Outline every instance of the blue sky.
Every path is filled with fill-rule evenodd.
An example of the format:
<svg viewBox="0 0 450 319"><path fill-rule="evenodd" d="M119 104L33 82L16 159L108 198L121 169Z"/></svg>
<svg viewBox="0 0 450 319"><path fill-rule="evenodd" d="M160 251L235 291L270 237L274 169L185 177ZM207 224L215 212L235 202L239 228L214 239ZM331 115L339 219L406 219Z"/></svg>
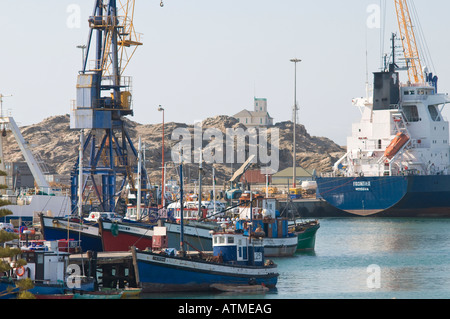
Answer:
<svg viewBox="0 0 450 319"><path fill-rule="evenodd" d="M163 0L165 6L160 8L160 0L136 0L135 29L143 34L144 45L138 49L126 72L133 77L134 115L131 119L143 124L161 123L161 113L157 111L158 104L164 106L166 121L190 123L216 115L232 115L245 108L252 109L254 97L267 98L269 112L276 122L290 120L294 96L294 65L289 60L295 57L302 59L297 72L297 94L300 107L299 119L311 135L327 137L344 146L351 129L351 123L359 120L359 110L351 105L352 98L365 95L366 47L368 51L369 80L380 65L380 28L368 28L367 21L372 14L366 11L370 5L380 5L384 0L301 1L297 0ZM34 124L50 116L69 113L71 102L75 97L76 77L81 65L81 50L75 46L86 43L88 31L87 19L92 12L94 0L74 0L14 1L0 0L0 24L2 35L2 47L0 51L0 93L14 96L4 98L3 108L10 111L20 125ZM439 92L450 92L450 61L448 57L450 42L448 15L450 2L441 0L414 0L439 79ZM393 0L387 0L384 50L389 51L389 34L397 29ZM67 24L74 12L69 10L74 5L80 9L80 26Z"/></svg>

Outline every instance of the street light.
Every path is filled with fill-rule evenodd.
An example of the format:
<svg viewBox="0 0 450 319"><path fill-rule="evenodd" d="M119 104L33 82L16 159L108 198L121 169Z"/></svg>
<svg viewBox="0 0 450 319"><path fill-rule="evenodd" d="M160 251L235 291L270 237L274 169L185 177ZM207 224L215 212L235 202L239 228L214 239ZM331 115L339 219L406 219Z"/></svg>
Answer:
<svg viewBox="0 0 450 319"><path fill-rule="evenodd" d="M77 48L82 49L82 68L84 72L85 53L86 45L78 45Z"/></svg>
<svg viewBox="0 0 450 319"><path fill-rule="evenodd" d="M296 131L297 105L297 96L296 98L297 90L296 88L297 84L297 75L296 77L297 69L297 63L302 61L300 59L295 58L290 60L290 61L294 63L295 67L294 88L294 119L293 140L293 188L296 188Z"/></svg>
<svg viewBox="0 0 450 319"><path fill-rule="evenodd" d="M164 152L165 152L164 143L164 107L163 109L159 104L158 111L162 112L162 183L161 200L162 206L164 209L165 205L165 187L164 183L165 183L164 179L165 171Z"/></svg>

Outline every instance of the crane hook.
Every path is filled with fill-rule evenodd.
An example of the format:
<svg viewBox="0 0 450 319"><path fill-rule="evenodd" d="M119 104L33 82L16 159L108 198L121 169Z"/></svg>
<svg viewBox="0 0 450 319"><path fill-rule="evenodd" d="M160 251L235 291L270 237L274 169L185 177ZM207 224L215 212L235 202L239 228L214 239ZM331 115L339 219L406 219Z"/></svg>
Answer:
<svg viewBox="0 0 450 319"><path fill-rule="evenodd" d="M161 0L160 5L160 7L163 7L164 5L163 1Z"/></svg>

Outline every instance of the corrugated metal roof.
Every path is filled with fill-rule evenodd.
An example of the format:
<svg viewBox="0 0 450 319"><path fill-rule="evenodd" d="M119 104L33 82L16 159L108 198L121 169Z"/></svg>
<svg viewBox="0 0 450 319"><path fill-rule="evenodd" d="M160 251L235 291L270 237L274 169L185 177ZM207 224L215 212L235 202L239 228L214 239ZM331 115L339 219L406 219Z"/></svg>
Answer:
<svg viewBox="0 0 450 319"><path fill-rule="evenodd" d="M273 175L273 178L277 178L277 177L281 178L282 177L292 177L293 175L293 168L291 167L289 168L287 168ZM312 173L300 167L296 167L296 177L311 177L312 175Z"/></svg>

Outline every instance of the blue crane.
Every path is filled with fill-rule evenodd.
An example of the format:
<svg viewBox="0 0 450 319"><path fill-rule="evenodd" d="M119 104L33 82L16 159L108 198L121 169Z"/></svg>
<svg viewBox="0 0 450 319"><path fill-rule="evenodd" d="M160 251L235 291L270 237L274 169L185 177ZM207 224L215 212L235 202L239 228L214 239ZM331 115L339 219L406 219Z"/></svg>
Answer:
<svg viewBox="0 0 450 319"><path fill-rule="evenodd" d="M134 29L133 22L134 0L129 0L124 4L120 3L119 14L116 0L96 0L92 16L88 18L90 28L87 43L83 52L84 58L82 68L78 75L76 89L76 105L72 108L70 116L70 129L82 130L86 137L82 146L82 190L81 195L83 200L88 199L83 194L89 192L90 199L94 198L98 205L97 209L107 212L118 212L118 200L128 185L132 191L136 192L135 175L137 171L138 153L127 130L127 125L123 118L129 115L133 116L132 99L132 85L131 77L122 75L136 48L141 45L140 36ZM73 213L77 210L79 199L78 195L80 167L78 158L71 172L71 208ZM146 203L148 199L147 181L148 177L144 167L141 175L142 197L142 203ZM127 50L134 50L130 55Z"/></svg>

